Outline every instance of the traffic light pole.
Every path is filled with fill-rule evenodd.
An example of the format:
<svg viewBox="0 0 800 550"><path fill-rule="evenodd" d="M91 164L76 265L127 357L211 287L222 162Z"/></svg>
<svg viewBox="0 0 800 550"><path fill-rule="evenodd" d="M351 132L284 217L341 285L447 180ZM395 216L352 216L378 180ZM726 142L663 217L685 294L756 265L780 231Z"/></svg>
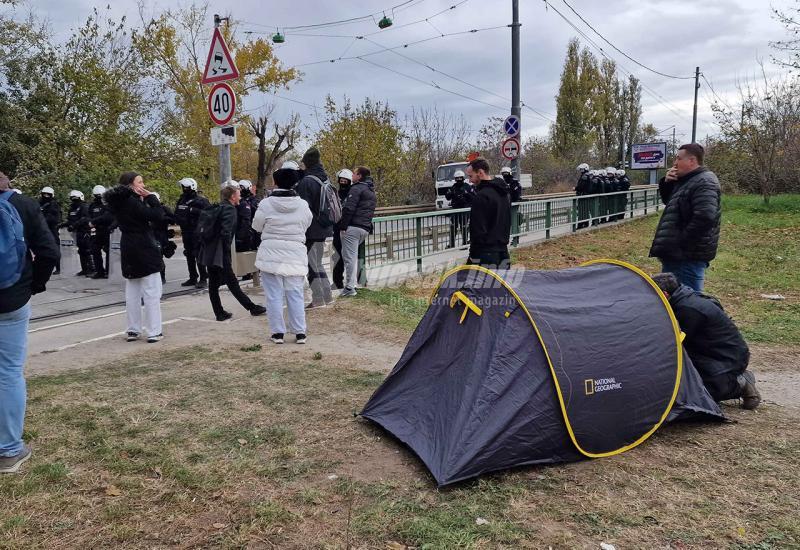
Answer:
<svg viewBox="0 0 800 550"><path fill-rule="evenodd" d="M225 183L232 178L231 171L231 161L230 144L218 145L218 156L220 180L220 187L224 187ZM223 19L218 14L214 14L214 25L217 29Z"/></svg>
<svg viewBox="0 0 800 550"><path fill-rule="evenodd" d="M512 31L512 99L511 114L516 116L520 121L520 131L518 135L520 143L520 150L517 158L511 161L511 168L516 179L521 179L520 160L522 149L522 137L520 87L520 35L519 8L519 0L512 0L512 23L511 27Z"/></svg>

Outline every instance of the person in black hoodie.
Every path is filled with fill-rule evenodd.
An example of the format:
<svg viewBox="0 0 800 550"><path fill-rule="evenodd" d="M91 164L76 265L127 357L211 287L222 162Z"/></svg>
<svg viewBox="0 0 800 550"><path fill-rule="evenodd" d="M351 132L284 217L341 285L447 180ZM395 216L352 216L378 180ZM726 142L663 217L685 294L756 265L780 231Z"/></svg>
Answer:
<svg viewBox="0 0 800 550"><path fill-rule="evenodd" d="M127 341L131 342L139 339L143 330L142 313L142 303L145 311L145 326L148 343L154 343L163 339L160 303L162 292L161 270L164 266L161 249L153 231L153 225L163 221L164 211L155 195L145 188L142 176L134 172L125 172L120 176L119 185L105 192L103 198L117 221L121 234L121 272L126 281L125 293L127 318Z"/></svg>
<svg viewBox="0 0 800 550"><path fill-rule="evenodd" d="M367 236L373 232L373 225L372 221L377 203L377 199L374 189L374 185L369 168L361 166L357 168L353 176L353 181L348 195L342 207L342 217L337 225L342 243L342 253L345 271L345 287L340 296L344 297L355 296L358 271L359 267L358 248L365 243Z"/></svg>
<svg viewBox="0 0 800 550"><path fill-rule="evenodd" d="M468 264L475 264L493 268L507 269L510 265L508 246L511 228L511 203L508 186L501 178L493 178L489 173L489 165L485 159L479 158L470 162L467 168L467 174L476 191L472 204L470 216L470 247Z"/></svg>
<svg viewBox="0 0 800 550"><path fill-rule="evenodd" d="M0 171L0 201L7 201L19 216L26 250L21 274L15 282L4 281L5 288L0 289L0 473L16 473L22 464L31 457L31 449L22 440L26 403L26 387L24 373L29 323L31 312L30 300L32 295L43 292L59 258L59 249L37 203L33 200L11 190L9 178ZM6 211L4 217L11 213Z"/></svg>
<svg viewBox="0 0 800 550"><path fill-rule="evenodd" d="M61 207L59 203L54 197L54 190L48 186L41 189L39 202L41 211L50 230L54 237L56 244L60 246L59 227L62 217ZM60 274L60 255L55 267L54 275Z"/></svg>
<svg viewBox="0 0 800 550"><path fill-rule="evenodd" d="M320 218L320 207L323 184L328 181L328 177L320 160L320 152L316 147L312 147L303 155L304 175L294 190L308 203L313 216L313 220L306 233L306 247L308 252L309 264L308 280L312 291L312 302L306 307L311 308L322 307L333 302L333 298L330 283L323 262L324 243L327 239L332 237L334 232L334 226L321 223Z"/></svg>
<svg viewBox="0 0 800 550"><path fill-rule="evenodd" d="M79 256L81 270L75 275L91 277L94 273L94 268L91 253L91 237L89 223L89 217L88 206L84 200L84 194L76 189L69 192L70 205L66 221L61 224L60 227L66 227L70 232L75 233L75 238Z"/></svg>
<svg viewBox="0 0 800 550"><path fill-rule="evenodd" d="M750 410L757 408L762 398L755 385L755 376L747 370L750 355L748 346L738 329L716 298L682 285L672 273L659 273L651 277L667 298L684 335L683 346L700 375L707 390L716 401L742 398L742 408Z"/></svg>

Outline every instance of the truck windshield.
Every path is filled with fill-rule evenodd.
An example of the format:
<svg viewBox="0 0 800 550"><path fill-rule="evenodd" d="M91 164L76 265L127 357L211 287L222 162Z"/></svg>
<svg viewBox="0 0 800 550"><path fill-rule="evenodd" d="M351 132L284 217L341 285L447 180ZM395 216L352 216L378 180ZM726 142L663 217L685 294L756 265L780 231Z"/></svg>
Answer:
<svg viewBox="0 0 800 550"><path fill-rule="evenodd" d="M454 178L454 173L459 170L466 172L467 163L460 164L455 164L443 166L439 166L437 173L437 181L452 181Z"/></svg>

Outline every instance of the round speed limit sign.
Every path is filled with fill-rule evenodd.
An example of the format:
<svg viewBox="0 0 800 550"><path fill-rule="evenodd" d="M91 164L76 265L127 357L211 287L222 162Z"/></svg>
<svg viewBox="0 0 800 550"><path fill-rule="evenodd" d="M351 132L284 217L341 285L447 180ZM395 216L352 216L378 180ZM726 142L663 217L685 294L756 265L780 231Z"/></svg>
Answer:
<svg viewBox="0 0 800 550"><path fill-rule="evenodd" d="M212 88L208 98L208 111L213 122L220 126L228 124L234 116L236 107L236 100L235 95L230 86L224 83L218 83Z"/></svg>

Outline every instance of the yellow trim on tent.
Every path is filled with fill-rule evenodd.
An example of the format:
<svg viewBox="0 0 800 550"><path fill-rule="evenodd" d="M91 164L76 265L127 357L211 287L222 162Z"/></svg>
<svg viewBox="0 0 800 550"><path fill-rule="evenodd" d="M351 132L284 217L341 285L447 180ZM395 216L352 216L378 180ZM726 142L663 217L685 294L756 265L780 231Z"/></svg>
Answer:
<svg viewBox="0 0 800 550"><path fill-rule="evenodd" d="M464 265L453 268L444 274L430 296L431 304L445 280L454 274L463 270L473 270L486 273L502 284L505 289L512 294L528 318L536 334L546 358L554 382L561 411L572 443L580 453L590 458L600 458L620 454L637 446L646 440L659 428L666 418L674 403L679 387L682 370L682 356L681 341L677 340L678 350L678 365L677 380L673 394L668 407L657 424L635 442L615 450L602 453L592 453L583 449L577 441L567 413L563 395L551 358L539 329L525 303L511 286L502 278L493 271L478 265ZM649 276L634 266L613 260L597 260L590 263L598 263L605 262L628 267L644 277L657 291L665 305L677 334L679 332L677 322L671 309L664 296ZM591 264L587 263L583 266Z"/></svg>
<svg viewBox="0 0 800 550"><path fill-rule="evenodd" d="M451 296L450 304L451 310L455 305L458 300L465 305L464 310L460 319L459 324L463 324L468 311L473 311L478 316L482 316L482 309L475 304L461 291L457 291Z"/></svg>

